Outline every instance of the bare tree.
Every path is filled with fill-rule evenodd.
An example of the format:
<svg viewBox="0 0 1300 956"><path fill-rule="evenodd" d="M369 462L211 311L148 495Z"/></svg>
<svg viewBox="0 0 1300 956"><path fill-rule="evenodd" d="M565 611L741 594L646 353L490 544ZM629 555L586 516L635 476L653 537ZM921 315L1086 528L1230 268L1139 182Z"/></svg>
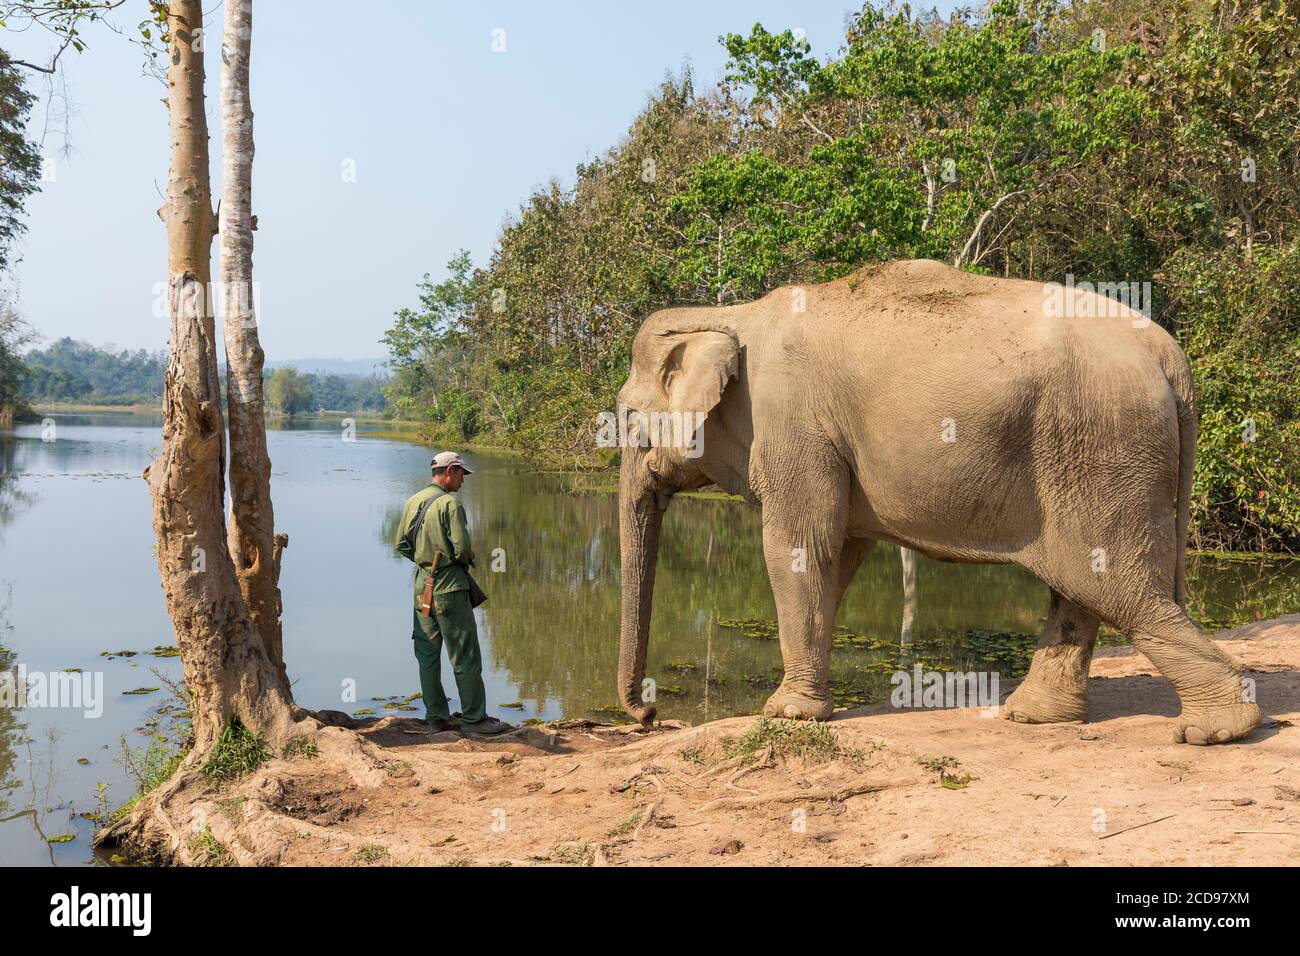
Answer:
<svg viewBox="0 0 1300 956"><path fill-rule="evenodd" d="M202 0L169 0L167 15L169 47L168 102L172 157L163 216L167 225L169 303L171 316L170 357L164 380L162 451L144 472L153 497L153 516L163 588L193 702L194 760L213 744L232 717L275 742L286 740L293 728L292 699L286 682L266 651L245 604L227 545L224 517L224 434L215 346L215 323L210 305L210 249L215 227L210 194L208 133L204 107L204 67L201 36Z"/></svg>
<svg viewBox="0 0 1300 956"><path fill-rule="evenodd" d="M263 392L264 353L259 342L252 260L256 219L252 213L252 168L255 149L249 79L252 15L252 0L226 0L222 49L221 102L223 153L223 184L220 211L220 266L226 358L230 448L231 520L229 530L229 550L248 610L269 658L287 687L282 648L281 603L278 583L281 555L289 537L275 534L270 485L271 466L267 449Z"/></svg>

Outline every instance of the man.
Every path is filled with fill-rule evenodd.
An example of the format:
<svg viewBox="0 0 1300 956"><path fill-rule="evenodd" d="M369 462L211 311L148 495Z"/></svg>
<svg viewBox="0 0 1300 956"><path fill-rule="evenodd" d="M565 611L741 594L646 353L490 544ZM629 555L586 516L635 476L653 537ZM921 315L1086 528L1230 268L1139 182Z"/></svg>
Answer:
<svg viewBox="0 0 1300 956"><path fill-rule="evenodd" d="M432 459L432 484L407 500L397 529L396 550L417 565L414 578L415 607L413 637L428 730L432 733L456 729L441 682L440 664L441 648L446 645L461 703L460 728L475 734L496 734L513 728L485 714L485 691L481 673L481 656L470 596L468 569L474 562L465 509L456 494L470 471L458 453L441 452ZM433 603L425 615L421 606L426 579L433 574Z"/></svg>

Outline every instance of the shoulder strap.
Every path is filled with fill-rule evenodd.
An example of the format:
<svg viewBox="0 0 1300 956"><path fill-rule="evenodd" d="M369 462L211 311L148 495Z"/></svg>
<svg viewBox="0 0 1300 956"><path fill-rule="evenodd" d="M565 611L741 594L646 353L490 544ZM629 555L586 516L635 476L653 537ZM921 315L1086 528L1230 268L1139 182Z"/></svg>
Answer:
<svg viewBox="0 0 1300 956"><path fill-rule="evenodd" d="M414 544L417 538L424 521L427 512L430 506L433 502L447 493L445 490L440 489L435 493L430 495L419 509L407 538Z"/></svg>

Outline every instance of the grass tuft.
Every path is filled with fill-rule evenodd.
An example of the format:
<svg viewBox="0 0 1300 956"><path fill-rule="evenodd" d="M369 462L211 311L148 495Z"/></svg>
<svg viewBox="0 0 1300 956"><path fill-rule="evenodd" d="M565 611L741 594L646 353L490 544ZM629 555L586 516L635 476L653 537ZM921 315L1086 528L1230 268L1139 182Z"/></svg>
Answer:
<svg viewBox="0 0 1300 956"><path fill-rule="evenodd" d="M727 757L741 757L743 764L751 763L759 753L770 747L774 757L794 756L813 763L823 763L838 758L860 759L863 755L860 751L846 749L840 746L835 732L824 723L815 721L800 721L784 719L771 719L764 717L751 726L740 738L726 741L723 748Z"/></svg>
<svg viewBox="0 0 1300 956"><path fill-rule="evenodd" d="M251 733L236 719L231 719L227 724L200 770L211 782L222 782L242 776L255 770L270 758L271 753L260 734Z"/></svg>
<svg viewBox="0 0 1300 956"><path fill-rule="evenodd" d="M609 829L607 836L611 838L624 836L632 832L640 821L642 817L642 813L637 811L620 823Z"/></svg>
<svg viewBox="0 0 1300 956"><path fill-rule="evenodd" d="M319 755L319 748L315 741L304 734L293 738L284 746L282 756L286 759L299 756L309 759L314 759Z"/></svg>
<svg viewBox="0 0 1300 956"><path fill-rule="evenodd" d="M195 865L215 867L229 867L235 865L235 860L228 850L219 842L207 827L204 827L190 839L189 846Z"/></svg>
<svg viewBox="0 0 1300 956"><path fill-rule="evenodd" d="M388 851L386 847L376 844L362 844L355 851L354 858L357 862L366 865L370 865L378 862L388 857Z"/></svg>

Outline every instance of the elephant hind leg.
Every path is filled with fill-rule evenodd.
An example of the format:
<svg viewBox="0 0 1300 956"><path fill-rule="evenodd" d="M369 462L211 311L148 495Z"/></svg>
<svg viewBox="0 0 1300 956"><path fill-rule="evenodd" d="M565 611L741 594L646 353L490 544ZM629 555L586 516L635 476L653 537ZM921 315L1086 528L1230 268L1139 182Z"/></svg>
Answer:
<svg viewBox="0 0 1300 956"><path fill-rule="evenodd" d="M1124 628L1138 650L1151 660L1176 689L1182 706L1173 734L1175 741L1199 745L1228 742L1246 736L1260 723L1261 715L1254 699L1253 684L1244 678L1240 664L1209 639L1172 598L1153 604L1151 611L1126 624Z"/></svg>
<svg viewBox="0 0 1300 956"><path fill-rule="evenodd" d="M1061 590L1097 616L1121 630L1173 685L1183 707L1172 734L1176 741L1197 744L1221 743L1245 737L1261 722L1250 683L1244 680L1241 665L1208 638L1174 599L1172 554L1167 567L1163 564L1152 570L1136 563L1073 580L1074 589L1062 584Z"/></svg>
<svg viewBox="0 0 1300 956"><path fill-rule="evenodd" d="M1099 624L1098 617L1053 590L1049 614L1028 674L1007 700L1003 710L1005 718L1024 723L1046 723L1085 720L1087 715L1087 685L1089 668Z"/></svg>
<svg viewBox="0 0 1300 956"><path fill-rule="evenodd" d="M838 577L838 590L835 600L837 612L844 595L873 544L873 539L867 538L851 538L844 541L839 558Z"/></svg>

